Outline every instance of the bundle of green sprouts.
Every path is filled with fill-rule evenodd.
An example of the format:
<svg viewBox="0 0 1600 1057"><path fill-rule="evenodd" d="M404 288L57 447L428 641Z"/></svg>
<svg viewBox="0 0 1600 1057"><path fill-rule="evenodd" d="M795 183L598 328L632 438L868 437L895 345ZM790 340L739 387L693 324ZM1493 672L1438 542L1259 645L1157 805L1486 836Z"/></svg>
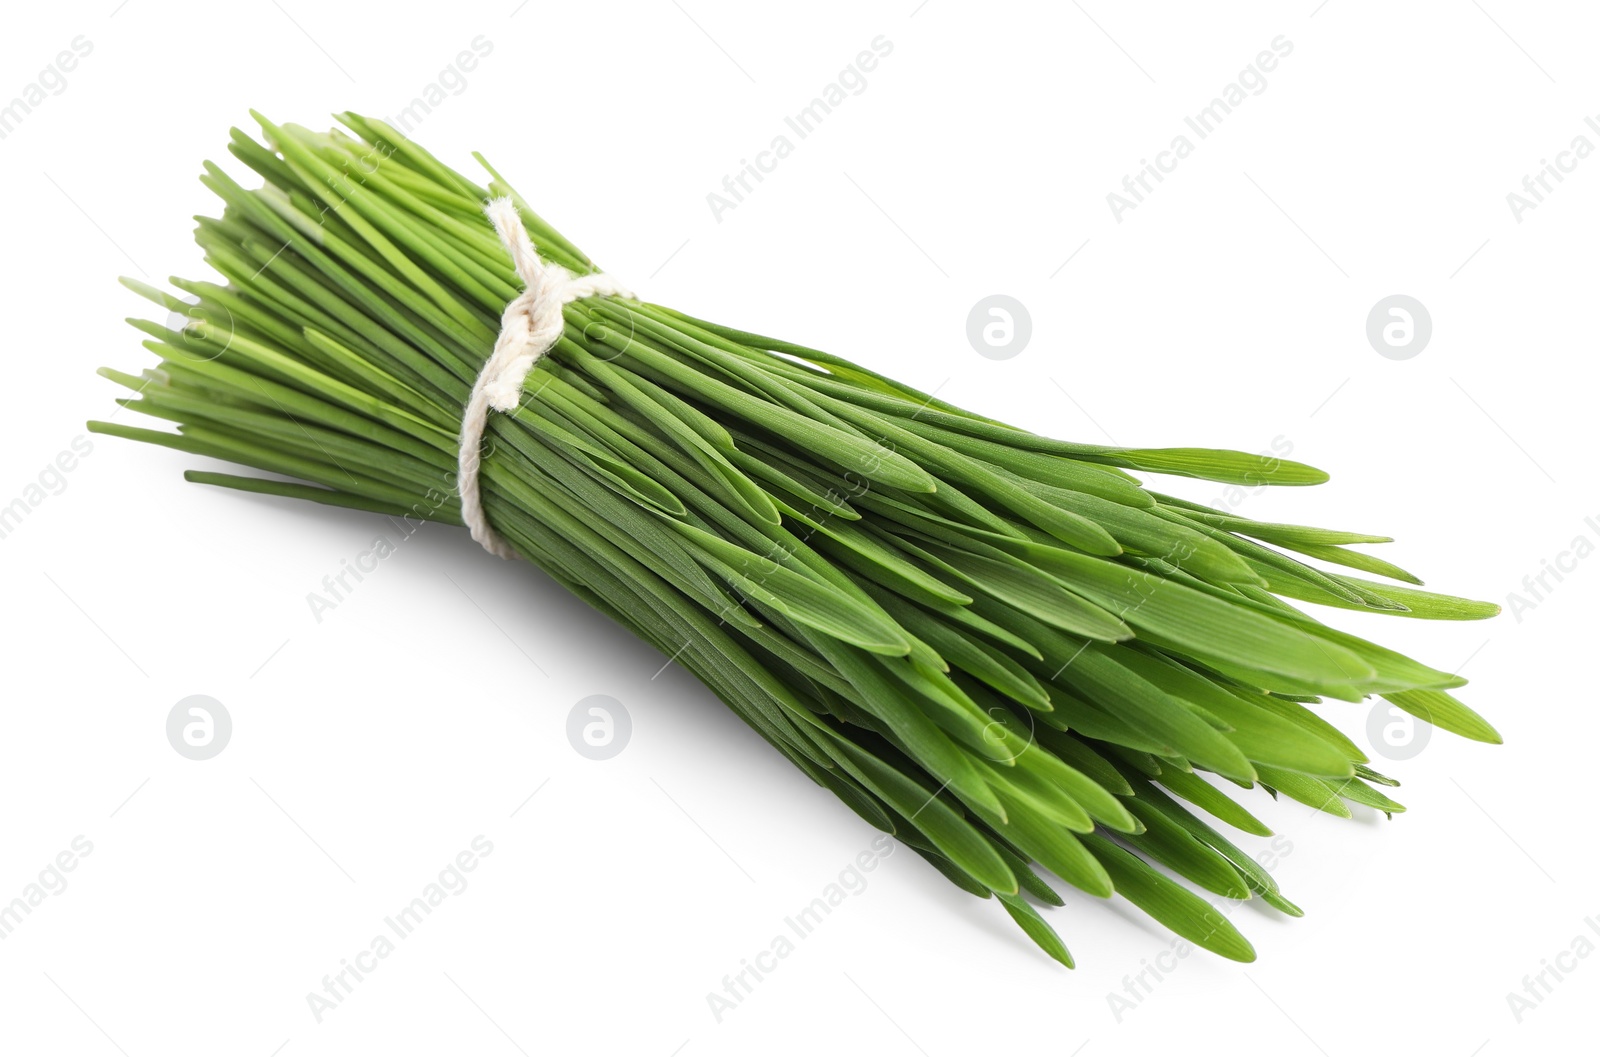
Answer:
<svg viewBox="0 0 1600 1057"><path fill-rule="evenodd" d="M1189 941L1232 959L1253 960L1253 948L1203 893L1301 913L1226 828L1264 837L1270 831L1224 788L1261 788L1331 814L1402 810L1358 747L1309 707L1326 697L1354 703L1376 694L1408 713L1473 740L1498 742L1494 729L1447 692L1465 681L1322 623L1284 599L1419 618L1472 619L1493 615L1494 605L1421 591L1405 570L1348 547L1384 537L1243 519L1145 488L1128 470L1246 484L1315 485L1327 476L1303 464L1222 450L1114 448L1050 440L958 408L835 356L621 296L593 296L564 306L564 332L526 380L518 408L490 415L479 478L487 520L516 550L575 594L687 668L796 767L976 897L994 897L1039 947L1070 967L1071 955L1037 908L1062 903L1047 874L1100 898L1119 894ZM101 372L136 393L123 405L178 424L176 433L96 421L90 429L255 468L269 477L190 471L188 480L397 516L462 524L456 468L463 408L521 283L483 210L487 198L510 195L543 259L583 276L597 269L495 174L480 187L381 122L344 113L347 134L260 122L264 143L234 128L229 151L265 181L249 190L208 162L201 181L226 203L220 219L200 218L196 239L227 285L172 279L184 299L129 280L127 286L187 320L179 329L136 319L161 365L140 375ZM1383 582L1306 564L1303 558L1384 578Z"/></svg>

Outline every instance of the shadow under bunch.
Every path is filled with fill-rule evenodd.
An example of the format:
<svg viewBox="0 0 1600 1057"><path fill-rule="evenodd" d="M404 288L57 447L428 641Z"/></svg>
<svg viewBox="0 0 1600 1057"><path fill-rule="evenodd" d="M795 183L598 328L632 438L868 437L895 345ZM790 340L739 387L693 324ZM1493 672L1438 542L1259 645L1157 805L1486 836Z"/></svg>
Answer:
<svg viewBox="0 0 1600 1057"><path fill-rule="evenodd" d="M1070 954L1036 906L1062 903L1044 873L1096 896L1122 895L1187 940L1232 959L1252 960L1251 944L1197 891L1300 912L1223 827L1262 837L1270 831L1222 787L1257 787L1348 818L1348 803L1400 812L1360 749L1308 706L1378 695L1410 714L1471 739L1498 742L1495 730L1447 692L1465 681L1318 621L1285 599L1425 619L1482 619L1496 606L1418 590L1415 576L1351 547L1385 537L1242 519L1147 489L1129 471L1252 484L1318 484L1326 475L1302 464L1222 450L1113 448L1051 440L975 415L831 355L626 298L592 297L565 306L565 333L528 378L518 410L491 416L480 478L488 520L526 557L584 600L688 668L786 758L876 827L896 835L964 891L997 900L1042 949L1070 967ZM123 405L178 425L175 433L96 421L90 429L256 468L273 478L193 471L189 480L460 525L455 476L461 410L521 284L482 211L486 197L511 195L542 257L581 275L597 270L490 169L488 186L476 185L379 121L344 113L345 134L260 122L265 144L235 128L229 150L265 182L248 190L208 162L201 180L225 202L220 218L201 218L195 238L226 283L171 280L186 300L128 279L127 286L187 320L181 330L135 319L161 364L138 375L101 372L135 392ZM1303 558L1385 579L1313 568Z"/></svg>

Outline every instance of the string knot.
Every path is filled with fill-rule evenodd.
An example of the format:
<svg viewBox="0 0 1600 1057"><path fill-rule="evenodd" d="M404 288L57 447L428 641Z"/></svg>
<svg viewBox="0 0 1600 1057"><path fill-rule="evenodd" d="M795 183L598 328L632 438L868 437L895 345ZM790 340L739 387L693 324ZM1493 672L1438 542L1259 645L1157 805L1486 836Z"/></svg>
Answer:
<svg viewBox="0 0 1600 1057"><path fill-rule="evenodd" d="M482 507L478 476L482 460L481 445L489 410L509 413L520 405L525 378L563 334L563 305L586 297L606 295L631 298L633 294L607 273L576 275L560 265L543 261L536 252L513 201L507 196L491 200L484 208L525 287L503 310L498 338L474 385L463 416L459 445L458 484L463 519L475 541L492 553L507 559L518 557L512 546L489 525Z"/></svg>

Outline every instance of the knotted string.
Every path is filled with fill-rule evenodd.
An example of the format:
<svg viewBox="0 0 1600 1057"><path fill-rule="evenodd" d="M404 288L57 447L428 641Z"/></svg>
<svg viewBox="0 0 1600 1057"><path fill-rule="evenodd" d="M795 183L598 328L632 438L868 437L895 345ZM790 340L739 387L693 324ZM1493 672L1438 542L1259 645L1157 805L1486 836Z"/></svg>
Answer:
<svg viewBox="0 0 1600 1057"><path fill-rule="evenodd" d="M518 407L527 375L563 334L563 306L570 302L595 295L634 296L608 273L576 275L558 264L545 262L538 256L511 198L501 197L486 204L485 210L525 287L506 307L501 318L501 329L492 352L475 382L463 416L459 441L458 482L462 517L474 540L492 553L507 559L519 557L510 544L489 525L482 506L478 477L482 459L481 446L489 411L511 412Z"/></svg>

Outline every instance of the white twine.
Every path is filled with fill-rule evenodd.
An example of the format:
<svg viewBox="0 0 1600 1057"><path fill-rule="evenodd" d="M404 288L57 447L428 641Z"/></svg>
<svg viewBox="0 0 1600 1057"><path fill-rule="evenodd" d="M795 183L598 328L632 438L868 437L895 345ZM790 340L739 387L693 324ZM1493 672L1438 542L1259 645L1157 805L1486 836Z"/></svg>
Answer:
<svg viewBox="0 0 1600 1057"><path fill-rule="evenodd" d="M481 464L482 439L490 409L508 413L519 406L524 381L531 370L563 334L563 307L566 303L596 295L634 296L615 279L604 273L576 276L561 265L542 261L529 238L514 203L507 196L491 200L484 208L524 285L524 291L507 305L501 317L501 328L492 353L477 378L463 416L459 442L458 481L462 517L474 540L496 556L509 559L519 557L510 544L489 525L482 507L478 477Z"/></svg>

